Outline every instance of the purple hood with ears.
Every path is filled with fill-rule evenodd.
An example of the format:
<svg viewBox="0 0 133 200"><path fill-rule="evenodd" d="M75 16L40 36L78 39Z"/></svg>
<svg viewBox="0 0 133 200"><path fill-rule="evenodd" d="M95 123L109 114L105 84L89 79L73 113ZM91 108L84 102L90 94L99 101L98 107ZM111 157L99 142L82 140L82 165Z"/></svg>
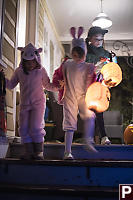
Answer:
<svg viewBox="0 0 133 200"><path fill-rule="evenodd" d="M40 53L42 52L42 48L37 49L33 44L30 43L24 47L18 47L18 50L22 51L21 52L21 62L22 60L22 59L29 60L34 60L35 59L40 66L41 68L41 64Z"/></svg>

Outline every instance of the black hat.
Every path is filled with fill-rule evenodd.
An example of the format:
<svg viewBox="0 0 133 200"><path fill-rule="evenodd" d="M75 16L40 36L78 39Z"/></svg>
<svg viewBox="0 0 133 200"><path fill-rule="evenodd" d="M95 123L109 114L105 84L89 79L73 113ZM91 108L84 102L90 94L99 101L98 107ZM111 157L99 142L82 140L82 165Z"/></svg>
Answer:
<svg viewBox="0 0 133 200"><path fill-rule="evenodd" d="M94 26L90 28L88 32L88 37L92 37L93 35L100 34L104 35L104 34L108 32L108 30L102 29L103 28L96 26Z"/></svg>

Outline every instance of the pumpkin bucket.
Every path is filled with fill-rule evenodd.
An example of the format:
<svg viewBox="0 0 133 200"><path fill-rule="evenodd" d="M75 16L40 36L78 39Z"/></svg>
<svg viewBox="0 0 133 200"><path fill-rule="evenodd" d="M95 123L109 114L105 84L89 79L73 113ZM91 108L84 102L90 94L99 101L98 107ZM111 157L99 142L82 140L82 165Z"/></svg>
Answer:
<svg viewBox="0 0 133 200"><path fill-rule="evenodd" d="M131 124L127 126L124 132L124 140L125 144L133 144L133 124Z"/></svg>
<svg viewBox="0 0 133 200"><path fill-rule="evenodd" d="M121 69L117 63L111 62L109 63L104 65L101 70L101 74L103 75L104 80L104 84L109 87L114 87L118 85L122 80L122 73Z"/></svg>
<svg viewBox="0 0 133 200"><path fill-rule="evenodd" d="M88 108L88 109L93 110L100 113L101 112L103 112L107 110L109 106L110 94L110 92L108 88L100 83L101 82L95 82L93 83L88 87L85 99L86 104Z"/></svg>

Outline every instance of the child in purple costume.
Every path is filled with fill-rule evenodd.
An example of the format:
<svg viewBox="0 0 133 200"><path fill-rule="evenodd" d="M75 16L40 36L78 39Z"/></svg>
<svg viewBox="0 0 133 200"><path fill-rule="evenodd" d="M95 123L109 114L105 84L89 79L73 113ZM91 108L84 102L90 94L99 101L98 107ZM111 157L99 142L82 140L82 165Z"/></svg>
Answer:
<svg viewBox="0 0 133 200"><path fill-rule="evenodd" d="M42 48L36 49L30 42L28 45L23 48L24 47L18 47L18 50L22 51L21 52L21 61L19 66L15 71L11 79L10 80L6 79L6 87L9 89L13 89L19 82L20 84L20 117L19 115L20 123L19 132L21 139L21 140L24 145L25 153L23 157L25 159L43 159L43 148L45 132L44 127L44 114L46 106L46 99L44 91L44 87L47 90L53 91L57 91L59 89L56 87L51 83L46 71L41 65L40 56L39 54L42 50Z"/></svg>

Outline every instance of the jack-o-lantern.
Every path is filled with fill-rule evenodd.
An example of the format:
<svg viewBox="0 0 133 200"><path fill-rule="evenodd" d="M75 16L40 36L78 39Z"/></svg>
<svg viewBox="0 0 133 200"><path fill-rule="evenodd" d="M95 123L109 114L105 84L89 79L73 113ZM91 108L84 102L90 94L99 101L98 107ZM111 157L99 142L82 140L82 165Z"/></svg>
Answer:
<svg viewBox="0 0 133 200"><path fill-rule="evenodd" d="M118 85L122 80L122 73L121 69L117 63L111 62L109 63L104 65L101 70L101 73L103 76L104 81L103 81L106 86L110 87L114 87Z"/></svg>
<svg viewBox="0 0 133 200"><path fill-rule="evenodd" d="M133 124L131 124L127 126L124 132L124 140L125 144L133 144Z"/></svg>
<svg viewBox="0 0 133 200"><path fill-rule="evenodd" d="M101 82L95 82L93 83L88 87L85 99L86 104L89 110L90 109L100 113L101 112L103 112L107 110L109 106L110 94L110 92L108 88L100 83Z"/></svg>

